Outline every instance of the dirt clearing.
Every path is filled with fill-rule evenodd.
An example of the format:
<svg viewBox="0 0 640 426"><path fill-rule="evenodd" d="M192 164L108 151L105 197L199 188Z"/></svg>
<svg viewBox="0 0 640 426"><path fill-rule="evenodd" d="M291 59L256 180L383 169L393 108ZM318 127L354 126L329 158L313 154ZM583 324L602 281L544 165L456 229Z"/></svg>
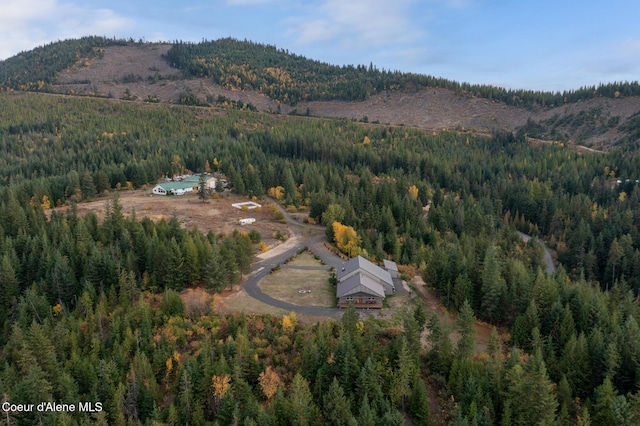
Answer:
<svg viewBox="0 0 640 426"><path fill-rule="evenodd" d="M197 228L205 234L211 231L217 234L230 234L236 229L246 232L256 229L260 232L263 242L270 248L281 244L274 236L279 230L283 235L289 235L290 232L286 224L280 223L273 220L271 211L265 203L262 208L245 211L235 208L231 204L247 201L248 198L225 192L222 197L215 199L200 200L196 194L188 194L181 196L171 196L153 195L150 190L133 190L118 192L125 216L130 216L134 211L138 220L147 217L153 221L168 220L175 214L181 225L187 229ZM112 194L90 201L77 204L77 212L79 216L83 216L89 212L94 212L101 221L104 217L107 203L113 199ZM240 225L239 220L244 218L256 218L255 222L248 225ZM66 211L69 207L65 206L54 209L58 211Z"/></svg>

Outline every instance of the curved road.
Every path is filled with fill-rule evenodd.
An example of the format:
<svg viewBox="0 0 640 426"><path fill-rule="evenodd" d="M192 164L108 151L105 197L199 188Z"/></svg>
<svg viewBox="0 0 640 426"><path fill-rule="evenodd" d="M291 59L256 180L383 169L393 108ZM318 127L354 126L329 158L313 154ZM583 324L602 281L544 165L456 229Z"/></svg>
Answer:
<svg viewBox="0 0 640 426"><path fill-rule="evenodd" d="M552 253L551 249L548 248L544 242L538 239L538 244L542 246L544 250L544 259L546 267L546 273L552 274L556 272L556 267L553 260ZM523 241L528 242L532 238L530 235L517 231L519 235Z"/></svg>
<svg viewBox="0 0 640 426"><path fill-rule="evenodd" d="M339 268L344 261L340 258L325 248L323 243L326 241L326 236L322 233L304 239L294 246L283 252L273 257L253 263L251 272L244 283L244 288L248 295L266 304L298 313L306 315L323 316L336 316L343 311L337 308L330 308L314 306L304 306L291 304L274 298L266 294L258 287L258 283L269 274L271 268L275 267L294 255L304 248L307 247L325 263L329 267ZM288 224L304 229L318 231L323 231L324 227L317 225L313 225L301 223L292 218L278 203L270 199L284 214Z"/></svg>

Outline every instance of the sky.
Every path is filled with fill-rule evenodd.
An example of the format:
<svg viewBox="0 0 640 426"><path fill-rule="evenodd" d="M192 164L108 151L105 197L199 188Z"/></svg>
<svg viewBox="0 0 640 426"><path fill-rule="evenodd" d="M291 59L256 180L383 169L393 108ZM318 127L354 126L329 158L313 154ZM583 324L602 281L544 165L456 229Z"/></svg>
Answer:
<svg viewBox="0 0 640 426"><path fill-rule="evenodd" d="M91 35L151 41L198 41L230 37L272 45L309 58L336 65L373 65L380 69L423 74L476 84L489 84L506 88L551 91L569 90L616 81L640 81L640 2L634 0L281 0L0 0L0 60L54 41Z"/></svg>

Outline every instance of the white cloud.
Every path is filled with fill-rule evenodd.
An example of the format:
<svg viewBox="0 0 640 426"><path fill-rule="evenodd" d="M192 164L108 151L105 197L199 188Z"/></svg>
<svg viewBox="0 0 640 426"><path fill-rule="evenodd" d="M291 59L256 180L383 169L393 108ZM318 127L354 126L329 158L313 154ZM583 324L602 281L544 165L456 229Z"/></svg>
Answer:
<svg viewBox="0 0 640 426"><path fill-rule="evenodd" d="M288 35L296 38L296 44L305 45L321 42L334 41L342 48L357 49L368 49L382 47L400 43L407 43L418 38L420 31L412 25L410 17L410 7L411 0L397 0L392 3L385 0L323 0L319 5L307 9L307 14L287 19L284 23L289 26Z"/></svg>
<svg viewBox="0 0 640 426"><path fill-rule="evenodd" d="M116 14L112 10L103 8L93 9L73 3L61 3L57 0L3 0L2 12L0 14L0 59L4 59L26 50L60 39L73 38L91 35L99 35L112 36L124 29L131 31L135 24L133 20Z"/></svg>

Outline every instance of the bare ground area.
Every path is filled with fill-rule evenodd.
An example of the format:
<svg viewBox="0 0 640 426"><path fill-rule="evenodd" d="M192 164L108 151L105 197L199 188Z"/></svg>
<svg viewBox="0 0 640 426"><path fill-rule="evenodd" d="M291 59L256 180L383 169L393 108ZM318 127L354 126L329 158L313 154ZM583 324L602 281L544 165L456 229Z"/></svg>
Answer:
<svg viewBox="0 0 640 426"><path fill-rule="evenodd" d="M278 245L263 253L258 254L256 257L260 260L266 260L284 253L291 248L297 245L299 241L299 238L291 233L291 230L288 230L290 236L285 242Z"/></svg>
<svg viewBox="0 0 640 426"><path fill-rule="evenodd" d="M281 244L273 235L278 231L286 235L290 233L286 225L273 220L271 210L267 208L245 211L232 207L232 203L247 201L246 197L242 197L227 192L220 199L209 199L204 202L195 194L188 194L181 196L171 196L153 195L147 190L135 190L133 191L119 191L119 198L123 208L123 212L127 217L135 211L136 218L140 219L147 217L154 221L168 220L175 214L182 226L188 229L196 228L205 233L212 231L217 234L230 234L236 229L246 232L256 228L260 233L263 241L268 247L274 247ZM82 216L89 212L94 212L101 221L104 217L107 203L112 201L113 197L108 195L90 201L77 204L78 215ZM248 225L239 225L239 219L254 217L257 221ZM68 205L54 209L58 211L68 210Z"/></svg>

